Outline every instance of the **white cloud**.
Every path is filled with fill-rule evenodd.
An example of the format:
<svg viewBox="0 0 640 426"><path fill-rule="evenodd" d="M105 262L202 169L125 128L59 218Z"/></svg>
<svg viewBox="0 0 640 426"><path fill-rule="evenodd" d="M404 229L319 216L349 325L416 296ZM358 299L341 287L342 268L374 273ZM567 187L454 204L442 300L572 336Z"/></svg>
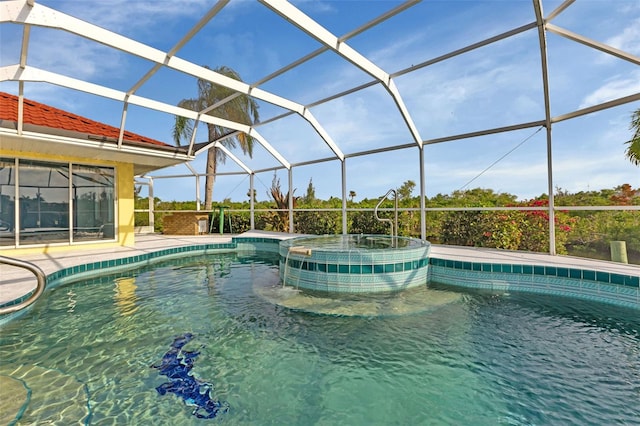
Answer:
<svg viewBox="0 0 640 426"><path fill-rule="evenodd" d="M58 0L51 0L42 3L49 5L53 8L62 12L116 32L139 30L153 24L158 26L167 21L187 16L199 16L209 3L205 0L142 1L117 0L101 1L72 1L62 2Z"/></svg>
<svg viewBox="0 0 640 426"><path fill-rule="evenodd" d="M631 22L629 26L623 29L622 32L610 38L605 42L607 44L620 50L636 55L640 55L640 17Z"/></svg>
<svg viewBox="0 0 640 426"><path fill-rule="evenodd" d="M29 52L28 64L50 71L80 79L92 80L99 75L108 75L112 77L120 70L124 73L122 69L122 58L121 54L100 44L62 32L56 32L45 31L32 46Z"/></svg>
<svg viewBox="0 0 640 426"><path fill-rule="evenodd" d="M296 0L291 2L300 9L303 9L319 13L337 13L337 11L331 2L316 0Z"/></svg>
<svg viewBox="0 0 640 426"><path fill-rule="evenodd" d="M615 78L610 80L585 97L580 104L579 108L581 109L632 94L640 92L640 70L637 70L625 76L618 76Z"/></svg>

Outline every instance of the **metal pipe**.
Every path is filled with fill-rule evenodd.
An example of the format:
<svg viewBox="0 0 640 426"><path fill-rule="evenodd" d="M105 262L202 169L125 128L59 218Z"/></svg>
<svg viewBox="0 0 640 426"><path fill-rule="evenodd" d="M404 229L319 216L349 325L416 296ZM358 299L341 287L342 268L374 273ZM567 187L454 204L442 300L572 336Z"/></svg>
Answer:
<svg viewBox="0 0 640 426"><path fill-rule="evenodd" d="M46 287L46 275L37 265L17 259L3 256L0 256L0 263L18 267L29 270L35 275L37 282L36 288L28 298L19 303L12 305L0 307L0 315L13 313L28 307L38 299L44 291Z"/></svg>

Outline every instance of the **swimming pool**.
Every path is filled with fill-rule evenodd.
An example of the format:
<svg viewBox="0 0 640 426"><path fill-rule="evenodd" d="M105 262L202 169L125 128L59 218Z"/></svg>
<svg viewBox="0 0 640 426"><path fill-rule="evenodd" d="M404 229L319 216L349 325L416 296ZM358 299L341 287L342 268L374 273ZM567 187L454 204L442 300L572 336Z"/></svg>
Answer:
<svg viewBox="0 0 640 426"><path fill-rule="evenodd" d="M640 320L635 310L575 300L536 295L464 290L430 283L433 290L459 295L407 315L323 315L282 307L261 296L261 290L280 287L277 254L240 252L179 258L119 274L62 285L47 292L31 310L0 327L0 392L5 392L0 420L9 423L18 415L18 424L57 422L61 424L203 424L194 414L197 407L178 395L156 390L169 381L157 368L178 337L192 334L184 352L199 352L190 372L195 379L212 387L210 398L229 408L215 419L224 424L488 424L593 424L634 423L640 416L637 400L640 389ZM401 293L377 297L390 303Z"/></svg>
<svg viewBox="0 0 640 426"><path fill-rule="evenodd" d="M265 290L280 288L277 254L240 252L178 258L128 272L62 285L49 291L30 311L0 327L0 374L3 412L0 421L10 423L17 415L19 424L57 422L61 424L202 424L194 414L198 407L178 395L157 391L169 381L157 368L177 337L192 335L184 350L199 353L192 363L191 376L211 386L210 399L229 408L215 419L224 424L500 424L593 424L634 423L640 416L637 400L640 389L640 321L636 311L589 302L536 295L459 289L430 283L433 291L456 295L409 314L324 315L283 307L262 296ZM390 305L400 293L393 293L386 301Z"/></svg>

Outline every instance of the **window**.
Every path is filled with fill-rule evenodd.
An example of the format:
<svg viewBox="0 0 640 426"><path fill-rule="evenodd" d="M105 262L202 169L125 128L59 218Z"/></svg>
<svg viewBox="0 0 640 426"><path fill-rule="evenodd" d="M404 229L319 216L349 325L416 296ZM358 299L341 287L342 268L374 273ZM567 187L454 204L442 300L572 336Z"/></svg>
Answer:
<svg viewBox="0 0 640 426"><path fill-rule="evenodd" d="M11 246L15 245L15 239L14 228L15 218L14 199L15 201L16 160L8 158L0 158L0 246Z"/></svg>
<svg viewBox="0 0 640 426"><path fill-rule="evenodd" d="M111 239L115 238L115 168L84 165L4 158L0 158L0 246L28 245Z"/></svg>
<svg viewBox="0 0 640 426"><path fill-rule="evenodd" d="M101 239L114 239L114 170L111 168L74 165L72 181L73 216L74 230L73 237L74 241Z"/></svg>

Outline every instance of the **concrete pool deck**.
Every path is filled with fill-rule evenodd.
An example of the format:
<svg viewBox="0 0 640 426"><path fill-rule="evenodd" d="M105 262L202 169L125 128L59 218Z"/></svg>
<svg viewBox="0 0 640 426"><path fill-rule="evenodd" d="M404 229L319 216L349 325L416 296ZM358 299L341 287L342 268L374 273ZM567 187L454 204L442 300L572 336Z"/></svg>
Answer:
<svg viewBox="0 0 640 426"><path fill-rule="evenodd" d="M202 244L230 243L233 237L259 237L281 239L291 238L291 234L257 231L251 231L238 235L224 234L209 234L197 236L174 236L158 234L136 234L134 247L116 247L94 250L84 250L80 247L76 250L47 254L19 255L20 260L30 262L41 268L45 274L49 275L59 270L71 267L100 261L124 258L157 251L169 248ZM547 254L469 247L432 245L429 256L465 262L482 262L504 264L538 265L585 269L640 277L640 266L560 255L554 256ZM0 264L0 306L19 299L32 291L36 285L36 279L32 273L21 268Z"/></svg>

